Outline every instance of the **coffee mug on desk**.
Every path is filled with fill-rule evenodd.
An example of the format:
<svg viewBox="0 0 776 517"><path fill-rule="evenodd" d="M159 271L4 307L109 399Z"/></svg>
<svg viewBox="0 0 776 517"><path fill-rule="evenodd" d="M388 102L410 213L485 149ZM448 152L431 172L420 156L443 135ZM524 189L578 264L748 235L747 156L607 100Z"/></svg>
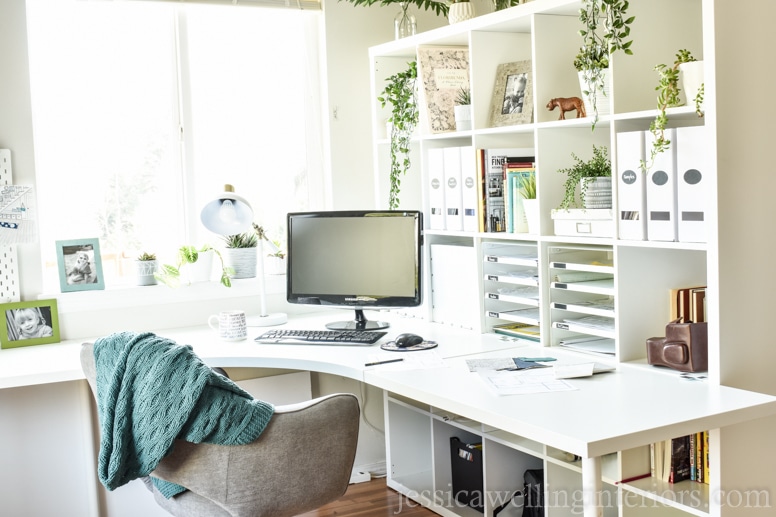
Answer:
<svg viewBox="0 0 776 517"><path fill-rule="evenodd" d="M228 341L237 341L247 339L247 328L245 312L240 310L234 310L232 311L222 311L217 315L211 315L208 320L208 325L218 333L220 339Z"/></svg>

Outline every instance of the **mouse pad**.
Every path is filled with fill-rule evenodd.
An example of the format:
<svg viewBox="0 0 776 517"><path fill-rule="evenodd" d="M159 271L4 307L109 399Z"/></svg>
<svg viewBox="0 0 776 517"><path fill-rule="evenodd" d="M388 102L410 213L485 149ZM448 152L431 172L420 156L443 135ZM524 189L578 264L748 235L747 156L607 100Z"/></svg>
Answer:
<svg viewBox="0 0 776 517"><path fill-rule="evenodd" d="M426 350L434 348L438 346L438 343L435 341L424 341L419 344L407 347L401 348L397 346L394 341L390 341L381 345L381 349L388 351L404 352Z"/></svg>

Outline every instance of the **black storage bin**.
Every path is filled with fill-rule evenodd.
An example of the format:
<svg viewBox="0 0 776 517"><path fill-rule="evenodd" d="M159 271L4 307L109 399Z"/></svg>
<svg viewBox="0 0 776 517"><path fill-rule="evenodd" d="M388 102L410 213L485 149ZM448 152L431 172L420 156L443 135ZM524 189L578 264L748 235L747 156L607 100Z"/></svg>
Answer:
<svg viewBox="0 0 776 517"><path fill-rule="evenodd" d="M452 483L453 497L460 504L466 505L480 512L484 512L484 505L485 499L484 492L482 450L481 444L466 444L456 437L450 437Z"/></svg>

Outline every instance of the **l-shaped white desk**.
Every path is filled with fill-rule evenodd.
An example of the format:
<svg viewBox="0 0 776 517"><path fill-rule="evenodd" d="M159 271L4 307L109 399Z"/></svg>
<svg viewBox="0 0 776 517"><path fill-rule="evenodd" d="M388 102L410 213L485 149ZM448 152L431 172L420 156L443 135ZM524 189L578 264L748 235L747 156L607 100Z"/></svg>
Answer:
<svg viewBox="0 0 776 517"><path fill-rule="evenodd" d="M581 457L582 492L585 517L603 515L597 496L602 486L602 457L616 452L642 447L654 442L709 429L716 429L758 418L776 414L776 397L698 382L685 381L676 373L644 366L619 365L615 372L572 380L577 390L542 394L499 396L493 394L475 374L469 372L465 359L475 357L555 356L585 361L591 358L562 350L540 348L490 334L479 334L409 318L395 318L385 341L402 332L415 332L440 343L434 352L444 360L444 367L414 370L364 366L376 354L402 354L378 350L379 346L265 345L256 343L251 339L261 331L251 327L248 340L237 342L220 342L208 327L155 331L160 335L191 346L211 366L294 369L340 375L372 385L399 399L407 399L419 407L428 407L430 413L447 413L479 423L484 430L496 430ZM58 344L0 350L0 388L5 389L83 380L78 357L80 342L72 341ZM313 316L292 318L287 325L291 328L316 329L332 318L330 314L318 314ZM390 456L390 439L387 431L386 436ZM391 481L389 456L389 486Z"/></svg>

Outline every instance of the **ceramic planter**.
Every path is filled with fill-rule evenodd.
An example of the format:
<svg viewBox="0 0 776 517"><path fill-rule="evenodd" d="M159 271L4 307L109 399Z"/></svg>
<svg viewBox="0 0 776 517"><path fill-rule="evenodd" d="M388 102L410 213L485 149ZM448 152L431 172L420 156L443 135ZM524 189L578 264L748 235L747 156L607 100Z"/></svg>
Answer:
<svg viewBox="0 0 776 517"><path fill-rule="evenodd" d="M448 17L449 23L453 24L473 18L474 14L473 8L470 2L466 1L464 2L458 2L454 3L449 6Z"/></svg>
<svg viewBox="0 0 776 517"><path fill-rule="evenodd" d="M597 91L595 97L595 104L599 116L610 114L610 87L611 83L608 69L604 69L602 72L604 75L604 87L603 91ZM593 116L594 112L592 98L591 96L580 93L584 103L587 116ZM583 70L578 72L580 87L580 92L584 92L589 88L586 78L591 72Z"/></svg>
<svg viewBox="0 0 776 517"><path fill-rule="evenodd" d="M456 128L457 131L466 131L472 129L472 105L454 105L454 113ZM459 4L452 4L453 6Z"/></svg>
<svg viewBox="0 0 776 517"><path fill-rule="evenodd" d="M257 247L250 248L228 248L223 251L223 257L225 266L233 268L235 273L231 277L237 279L248 278L252 278L256 277L257 265Z"/></svg>
<svg viewBox="0 0 776 517"><path fill-rule="evenodd" d="M136 273L136 285L143 286L156 285L157 281L153 274L157 268L157 261L155 260L145 261L137 260L135 261Z"/></svg>

